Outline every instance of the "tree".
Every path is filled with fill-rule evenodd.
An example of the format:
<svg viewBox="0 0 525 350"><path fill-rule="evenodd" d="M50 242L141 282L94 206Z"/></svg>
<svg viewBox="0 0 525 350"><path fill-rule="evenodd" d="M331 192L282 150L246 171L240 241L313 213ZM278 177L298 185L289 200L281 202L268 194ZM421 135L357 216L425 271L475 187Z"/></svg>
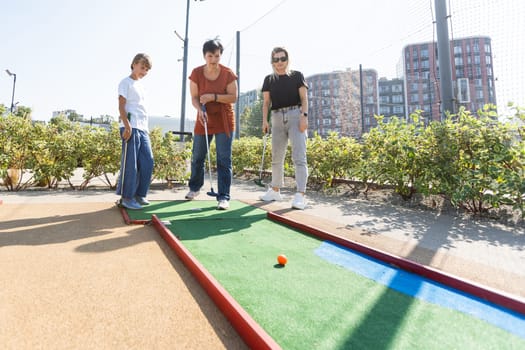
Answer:
<svg viewBox="0 0 525 350"><path fill-rule="evenodd" d="M240 137L246 137L251 136L260 137L262 134L262 105L263 107L262 99L261 94L252 107L247 107L242 113L240 119Z"/></svg>
<svg viewBox="0 0 525 350"><path fill-rule="evenodd" d="M13 114L18 117L24 118L31 119L31 117L32 111L30 107L21 106L17 106L17 107Z"/></svg>
<svg viewBox="0 0 525 350"><path fill-rule="evenodd" d="M80 115L74 111L71 111L67 116L68 119L73 122L78 121L82 121L82 115Z"/></svg>

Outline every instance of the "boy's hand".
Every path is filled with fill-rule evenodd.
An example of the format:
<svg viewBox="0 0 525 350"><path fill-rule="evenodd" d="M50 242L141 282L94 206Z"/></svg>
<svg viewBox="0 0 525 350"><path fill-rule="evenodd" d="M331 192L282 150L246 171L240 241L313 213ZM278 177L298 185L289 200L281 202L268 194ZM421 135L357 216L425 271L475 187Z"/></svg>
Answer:
<svg viewBox="0 0 525 350"><path fill-rule="evenodd" d="M124 130L121 136L123 140L128 141L131 137L132 132L132 128L130 122L129 122L131 118L131 113L128 112L126 118L122 118L121 116L121 119L124 125Z"/></svg>
<svg viewBox="0 0 525 350"><path fill-rule="evenodd" d="M128 141L131 137L132 130L130 125L129 127L125 127L123 132L122 135L122 139L126 141Z"/></svg>

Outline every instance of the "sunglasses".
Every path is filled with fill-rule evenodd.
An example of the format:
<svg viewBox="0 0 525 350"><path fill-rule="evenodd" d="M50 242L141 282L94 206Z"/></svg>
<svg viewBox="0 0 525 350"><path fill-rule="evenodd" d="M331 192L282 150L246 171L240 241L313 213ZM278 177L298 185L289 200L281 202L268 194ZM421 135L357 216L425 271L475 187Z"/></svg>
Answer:
<svg viewBox="0 0 525 350"><path fill-rule="evenodd" d="M288 57L284 56L280 56L282 57L273 57L272 60L273 63L276 63L280 61L282 62L286 62L288 59Z"/></svg>

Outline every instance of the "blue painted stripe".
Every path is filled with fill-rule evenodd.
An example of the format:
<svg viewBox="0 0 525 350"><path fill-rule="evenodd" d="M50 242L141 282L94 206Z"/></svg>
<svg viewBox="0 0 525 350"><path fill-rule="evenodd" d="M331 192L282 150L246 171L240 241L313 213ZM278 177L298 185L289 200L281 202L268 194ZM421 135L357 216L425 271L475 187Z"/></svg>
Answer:
<svg viewBox="0 0 525 350"><path fill-rule="evenodd" d="M447 308L459 311L483 320L525 339L525 316L468 294L412 273L393 267L382 262L339 245L329 242L323 242L320 247L315 250L315 254L329 262L343 267L395 290L410 296Z"/></svg>

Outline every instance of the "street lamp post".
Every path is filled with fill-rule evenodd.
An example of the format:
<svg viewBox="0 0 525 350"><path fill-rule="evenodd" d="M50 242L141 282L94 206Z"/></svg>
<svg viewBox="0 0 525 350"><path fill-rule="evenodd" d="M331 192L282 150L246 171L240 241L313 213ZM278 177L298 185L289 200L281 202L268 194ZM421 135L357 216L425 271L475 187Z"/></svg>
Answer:
<svg viewBox="0 0 525 350"><path fill-rule="evenodd" d="M180 125L180 132L183 133L184 131L185 122L186 90L187 81L186 80L188 60L188 38L189 18L190 0L187 0L186 16L185 29L185 36L183 41L184 43L183 63L182 84L181 108ZM198 0L203 1L205 0Z"/></svg>
<svg viewBox="0 0 525 350"><path fill-rule="evenodd" d="M13 81L12 98L10 110L11 114L13 113L14 107L14 98L15 94L16 78L16 74L9 71L9 69L5 69L6 73L10 76L13 76Z"/></svg>

